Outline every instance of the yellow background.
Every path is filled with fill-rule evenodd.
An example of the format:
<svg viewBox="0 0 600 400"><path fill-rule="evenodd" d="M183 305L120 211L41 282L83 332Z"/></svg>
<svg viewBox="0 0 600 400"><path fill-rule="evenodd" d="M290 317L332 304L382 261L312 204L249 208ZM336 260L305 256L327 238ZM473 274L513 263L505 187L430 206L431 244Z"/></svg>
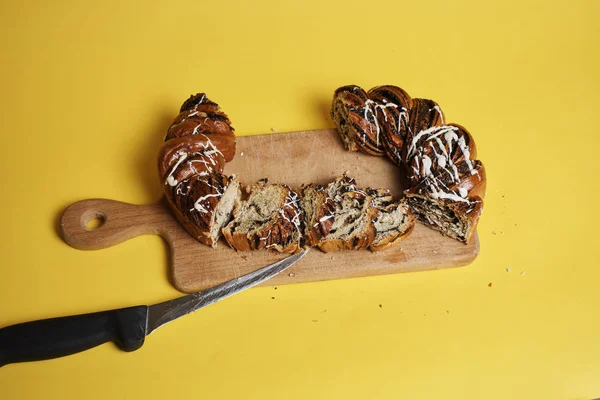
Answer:
<svg viewBox="0 0 600 400"><path fill-rule="evenodd" d="M138 1L5 1L0 2L0 191L0 326L40 318L157 302L179 295L167 282L166 247L158 237L142 237L104 251L88 252L71 249L57 236L57 218L67 205L83 198L102 197L147 204L161 195L154 162L162 137L182 101L193 92L206 91L230 116L239 135L329 127L328 106L334 88L352 83L368 88L380 84L397 84L414 96L432 98L442 105L448 120L462 123L473 133L488 174L488 195L480 226L481 254L474 264L459 269L250 290L153 333L141 350L129 355L109 345L59 360L6 366L0 369L0 396L4 399L237 398L260 399L581 399L600 397L600 262L598 202L598 119L600 80L600 1L419 1L176 2Z"/></svg>

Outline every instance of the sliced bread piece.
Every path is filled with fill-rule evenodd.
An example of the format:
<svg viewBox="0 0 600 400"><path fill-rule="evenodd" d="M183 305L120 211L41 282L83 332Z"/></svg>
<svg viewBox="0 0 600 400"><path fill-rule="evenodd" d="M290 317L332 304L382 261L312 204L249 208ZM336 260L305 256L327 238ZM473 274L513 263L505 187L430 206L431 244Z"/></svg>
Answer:
<svg viewBox="0 0 600 400"><path fill-rule="evenodd" d="M268 181L264 180L247 188L249 195L248 199L240 203L233 212L234 218L223 230L224 237L231 247L239 251L266 249L283 253L292 253L300 250L302 235L302 215L299 196L289 186L280 184L266 185Z"/></svg>
<svg viewBox="0 0 600 400"><path fill-rule="evenodd" d="M405 191L408 204L419 220L445 235L466 243L470 241L475 232L477 224L483 208L483 199L486 181L484 165L478 160L462 160L456 164L457 176L462 179L458 180L452 175L440 170L427 176L417 185Z"/></svg>
<svg viewBox="0 0 600 400"><path fill-rule="evenodd" d="M333 201L329 196L326 190L322 185L313 184L302 187L301 195L302 199L301 204L304 216L304 240L306 247L312 247L317 246L322 239L329 233L333 224L335 205Z"/></svg>
<svg viewBox="0 0 600 400"><path fill-rule="evenodd" d="M372 243L375 237L375 229L372 221L376 218L378 212L375 208L370 206L372 198L364 191L356 188L354 179L344 175L327 186L327 194L333 201L335 208L333 223L329 232L317 245L323 252L337 251L345 249L352 250L365 249Z"/></svg>
<svg viewBox="0 0 600 400"><path fill-rule="evenodd" d="M378 214L373 223L375 230L375 237L372 243L368 248L372 251L379 251L384 250L401 241L410 235L414 229L415 221L414 215L410 212L407 204L403 201L396 198L386 189L368 189L366 193L372 197L371 206L378 210Z"/></svg>
<svg viewBox="0 0 600 400"><path fill-rule="evenodd" d="M167 187L170 191L167 198L176 217L184 228L197 240L216 249L222 229L230 220L233 209L240 201L241 195L240 184L235 176L229 177L219 173L214 173L207 176L195 175L188 179L178 182L173 186Z"/></svg>

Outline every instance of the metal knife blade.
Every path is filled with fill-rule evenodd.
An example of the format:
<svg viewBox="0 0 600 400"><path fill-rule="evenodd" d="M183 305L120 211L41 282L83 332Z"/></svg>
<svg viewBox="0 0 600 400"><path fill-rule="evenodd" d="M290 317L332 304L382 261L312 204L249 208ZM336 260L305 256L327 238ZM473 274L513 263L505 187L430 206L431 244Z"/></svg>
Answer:
<svg viewBox="0 0 600 400"><path fill-rule="evenodd" d="M226 298L257 285L269 279L288 268L302 258L310 249L308 249L250 273L205 290L175 299L149 306L148 313L148 319L146 327L146 335L148 335L160 327L178 318Z"/></svg>

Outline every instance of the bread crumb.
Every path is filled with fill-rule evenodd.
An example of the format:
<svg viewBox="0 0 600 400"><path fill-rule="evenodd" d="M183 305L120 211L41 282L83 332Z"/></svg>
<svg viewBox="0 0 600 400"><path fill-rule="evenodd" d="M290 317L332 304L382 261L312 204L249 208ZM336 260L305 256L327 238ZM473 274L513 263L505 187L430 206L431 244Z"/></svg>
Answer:
<svg viewBox="0 0 600 400"><path fill-rule="evenodd" d="M291 272L287 275L290 277L294 277L297 275L295 273Z"/></svg>
<svg viewBox="0 0 600 400"><path fill-rule="evenodd" d="M511 272L511 269L510 268L506 268L506 272L509 273Z"/></svg>
<svg viewBox="0 0 600 400"><path fill-rule="evenodd" d="M449 314L450 314L449 310L446 310L446 313Z"/></svg>
<svg viewBox="0 0 600 400"><path fill-rule="evenodd" d="M349 175L349 170L345 170L347 171L344 171L344 175Z"/></svg>
<svg viewBox="0 0 600 400"><path fill-rule="evenodd" d="M312 320L313 323L315 323L319 322L319 320Z"/></svg>
<svg viewBox="0 0 600 400"><path fill-rule="evenodd" d="M492 283L490 282L488 285L488 287L492 287Z"/></svg>
<svg viewBox="0 0 600 400"><path fill-rule="evenodd" d="M272 300L276 299L274 298L276 297L271 297Z"/></svg>
<svg viewBox="0 0 600 400"><path fill-rule="evenodd" d="M525 274L525 270L522 270L520 274L522 276L526 275Z"/></svg>
<svg viewBox="0 0 600 400"><path fill-rule="evenodd" d="M492 234L495 235L496 235L496 231L492 231Z"/></svg>
<svg viewBox="0 0 600 400"><path fill-rule="evenodd" d="M377 305L380 307L378 308L382 308L382 304Z"/></svg>
<svg viewBox="0 0 600 400"><path fill-rule="evenodd" d="M324 313L328 311L329 310L325 309L320 312L323 313Z"/></svg>
<svg viewBox="0 0 600 400"><path fill-rule="evenodd" d="M274 290L277 290L277 287L275 285Z"/></svg>
<svg viewBox="0 0 600 400"><path fill-rule="evenodd" d="M240 151L240 156L243 156L244 154L243 150L241 153Z"/></svg>
<svg viewBox="0 0 600 400"><path fill-rule="evenodd" d="M272 129L271 127L271 131L274 132L278 132L278 129L273 127Z"/></svg>
<svg viewBox="0 0 600 400"><path fill-rule="evenodd" d="M504 235L504 231L499 232L502 234L500 235Z"/></svg>

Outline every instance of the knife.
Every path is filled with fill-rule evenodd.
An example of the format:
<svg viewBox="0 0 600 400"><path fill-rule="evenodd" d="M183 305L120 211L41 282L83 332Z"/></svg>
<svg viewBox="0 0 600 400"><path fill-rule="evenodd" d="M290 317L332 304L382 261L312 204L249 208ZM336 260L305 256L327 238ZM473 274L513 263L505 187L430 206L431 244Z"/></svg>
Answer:
<svg viewBox="0 0 600 400"><path fill-rule="evenodd" d="M10 363L45 360L61 357L84 351L110 341L115 342L120 349L127 352L135 351L143 345L146 337L160 327L178 318L257 285L269 279L288 268L302 258L309 249L288 257L270 265L203 291L149 306L145 305L94 313L33 321L10 326L0 329L0 367Z"/></svg>

